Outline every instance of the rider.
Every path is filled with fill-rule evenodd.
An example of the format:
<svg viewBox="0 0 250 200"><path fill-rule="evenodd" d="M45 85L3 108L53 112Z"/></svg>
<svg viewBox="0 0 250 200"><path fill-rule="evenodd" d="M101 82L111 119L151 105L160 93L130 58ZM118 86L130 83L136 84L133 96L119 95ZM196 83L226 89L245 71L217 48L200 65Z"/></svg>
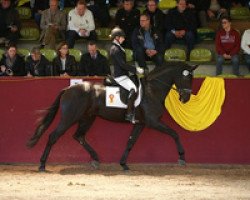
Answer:
<svg viewBox="0 0 250 200"><path fill-rule="evenodd" d="M125 120L127 120L131 122L131 123L135 123L134 102L136 98L136 95L137 89L134 83L129 77L129 72L133 74L143 74L144 70L141 68L132 66L127 63L126 62L126 57L125 50L121 45L125 40L125 34L123 30L117 27L115 27L111 32L111 36L112 44L110 48L110 56L112 60L114 67L114 75L116 82L127 90L129 91L129 93L127 99L127 112L125 116Z"/></svg>

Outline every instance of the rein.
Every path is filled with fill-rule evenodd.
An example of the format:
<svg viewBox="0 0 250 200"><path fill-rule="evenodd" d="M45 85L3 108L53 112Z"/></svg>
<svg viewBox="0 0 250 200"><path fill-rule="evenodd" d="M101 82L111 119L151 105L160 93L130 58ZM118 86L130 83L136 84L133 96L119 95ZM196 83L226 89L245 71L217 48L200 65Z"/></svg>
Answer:
<svg viewBox="0 0 250 200"><path fill-rule="evenodd" d="M174 90L178 92L179 94L183 92L185 92L191 94L192 92L192 90L191 89L183 88L178 89L173 87L173 86L162 81L157 78L153 79L154 80L157 81L163 85L169 87L169 88ZM147 79L149 80L152 80L152 77L151 79ZM156 74L157 76L156 77L160 74Z"/></svg>

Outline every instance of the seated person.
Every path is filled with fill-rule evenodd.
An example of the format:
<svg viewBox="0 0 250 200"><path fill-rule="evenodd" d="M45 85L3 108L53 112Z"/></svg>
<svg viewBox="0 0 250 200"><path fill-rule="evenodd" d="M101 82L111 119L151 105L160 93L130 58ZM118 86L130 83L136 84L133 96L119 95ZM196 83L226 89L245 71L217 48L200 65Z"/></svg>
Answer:
<svg viewBox="0 0 250 200"><path fill-rule="evenodd" d="M50 63L49 62L41 53L39 48L38 47L34 47L31 51L31 55L27 58L25 66L26 75L29 77L38 76L47 76L51 75L50 67L51 67Z"/></svg>
<svg viewBox="0 0 250 200"><path fill-rule="evenodd" d="M216 33L215 43L216 42L217 63L216 64L216 75L218 75L222 74L222 64L223 64L225 60L231 60L233 69L233 73L234 75L239 76L239 62L240 42L240 36L238 32L239 31L237 31L231 27L231 20L228 16L223 16L221 19L221 24L222 28Z"/></svg>
<svg viewBox="0 0 250 200"><path fill-rule="evenodd" d="M19 40L19 35L21 24L19 17L19 15L16 9L11 7L11 1L9 0L4 0L0 1L0 44L5 44L5 46L8 46L9 43L17 43L18 38Z"/></svg>
<svg viewBox="0 0 250 200"><path fill-rule="evenodd" d="M92 41L93 42L89 42L87 46L88 51L89 52L82 55L79 65L79 71L78 75L83 76L104 76L109 75L111 74L110 69L107 58L102 55L97 49L97 47L96 43Z"/></svg>
<svg viewBox="0 0 250 200"><path fill-rule="evenodd" d="M55 49L56 41L56 37L60 35L61 39L65 39L66 24L66 16L64 12L59 10L58 7L58 0L50 0L50 8L44 11L43 10L42 17L40 27L42 31L41 34L40 39L42 43L42 46L45 46L51 49Z"/></svg>
<svg viewBox="0 0 250 200"><path fill-rule="evenodd" d="M88 9L93 13L94 17L99 23L101 27L105 27L109 26L110 20L109 10L109 6L105 0L86 0Z"/></svg>
<svg viewBox="0 0 250 200"><path fill-rule="evenodd" d="M0 62L0 66L1 70L0 72L0 76L24 76L25 74L25 62L23 57L18 54L17 53L17 49L15 44L9 44L9 45L6 50L6 54L4 54Z"/></svg>
<svg viewBox="0 0 250 200"><path fill-rule="evenodd" d="M244 53L244 57L248 68L250 73L250 29L248 29L244 31L241 42L241 49L242 49Z"/></svg>
<svg viewBox="0 0 250 200"><path fill-rule="evenodd" d="M169 10L165 20L166 35L165 36L165 45L166 49L169 49L176 40L185 40L185 41L187 45L187 56L189 59L189 55L191 51L194 47L196 34L197 22L194 12L187 8L186 0L177 0L177 7Z"/></svg>
<svg viewBox="0 0 250 200"><path fill-rule="evenodd" d="M126 39L123 44L123 47L130 48L132 48L131 39L133 31L137 26L139 26L140 11L134 7L134 0L124 0L123 5L123 7L118 10L115 17L115 25L118 26L123 30L124 30L126 37Z"/></svg>
<svg viewBox="0 0 250 200"><path fill-rule="evenodd" d="M135 60L137 61L139 66L147 70L148 70L146 63L146 60L150 60L154 62L156 66L160 66L163 64L164 60L164 46L162 37L161 33L157 30L155 30L151 27L150 22L150 16L144 13L145 14L141 14L140 19L140 26L135 29L132 36L132 42L133 52L135 56Z"/></svg>
<svg viewBox="0 0 250 200"><path fill-rule="evenodd" d="M208 25L208 21L212 19L218 19L223 15L228 15L228 9L230 8L230 4L229 1L223 0L187 0L187 7L193 11L194 11L195 14L197 18L198 26L201 27L207 27Z"/></svg>
<svg viewBox="0 0 250 200"><path fill-rule="evenodd" d="M93 15L91 11L87 9L87 8L86 4L84 0L79 0L76 5L75 9L71 10L68 15L68 25L67 38L67 42L69 46L69 48L73 48L75 43L75 40L80 38L84 38L90 40L96 40L97 36L95 30L95 24Z"/></svg>
<svg viewBox="0 0 250 200"><path fill-rule="evenodd" d="M151 26L152 27L155 29L159 30L163 35L164 29L164 24L165 14L158 8L157 1L155 0L148 0L147 5L147 7L145 11L144 12L148 14L150 16L150 20Z"/></svg>
<svg viewBox="0 0 250 200"><path fill-rule="evenodd" d="M34 5L31 4L32 14L34 17L34 19L37 25L40 27L41 18L42 14L43 11L49 8L49 0L35 0L34 3Z"/></svg>
<svg viewBox="0 0 250 200"><path fill-rule="evenodd" d="M69 51L68 46L66 42L62 42L58 45L57 50L57 55L58 55L53 61L53 71L55 76L75 76L77 73L77 64L74 56L70 55L69 56Z"/></svg>

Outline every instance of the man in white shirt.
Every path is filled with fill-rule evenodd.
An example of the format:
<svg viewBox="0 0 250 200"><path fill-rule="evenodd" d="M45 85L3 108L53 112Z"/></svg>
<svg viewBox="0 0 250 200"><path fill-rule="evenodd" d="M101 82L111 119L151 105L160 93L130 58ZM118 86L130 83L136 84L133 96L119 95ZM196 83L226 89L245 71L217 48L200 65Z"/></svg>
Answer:
<svg viewBox="0 0 250 200"><path fill-rule="evenodd" d="M95 24L93 15L91 11L87 9L87 8L86 4L84 0L79 0L76 5L75 9L71 10L68 15L68 25L67 30L68 28L67 35L67 41L69 48L73 48L75 43L76 38L77 39L82 38L90 40L96 40L97 38L95 30Z"/></svg>
<svg viewBox="0 0 250 200"><path fill-rule="evenodd" d="M244 55L247 66L250 72L250 29L248 29L244 31L241 42L241 47L244 52Z"/></svg>

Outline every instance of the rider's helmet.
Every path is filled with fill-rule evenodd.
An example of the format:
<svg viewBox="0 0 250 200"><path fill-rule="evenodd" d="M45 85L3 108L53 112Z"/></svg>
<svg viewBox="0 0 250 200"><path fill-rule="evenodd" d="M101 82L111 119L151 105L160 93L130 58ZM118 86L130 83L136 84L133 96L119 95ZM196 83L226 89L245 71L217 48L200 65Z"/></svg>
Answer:
<svg viewBox="0 0 250 200"><path fill-rule="evenodd" d="M112 29L110 36L112 40L116 37L118 36L119 37L125 37L125 34L123 30L118 27L114 27L116 28Z"/></svg>

